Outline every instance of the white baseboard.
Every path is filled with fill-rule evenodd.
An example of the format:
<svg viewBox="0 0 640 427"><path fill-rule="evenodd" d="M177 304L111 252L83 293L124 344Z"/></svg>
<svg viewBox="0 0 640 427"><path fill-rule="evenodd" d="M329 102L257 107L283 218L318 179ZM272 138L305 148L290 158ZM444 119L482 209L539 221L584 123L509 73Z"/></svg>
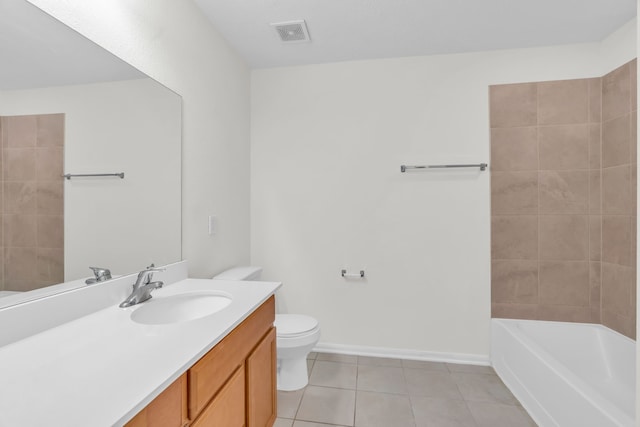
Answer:
<svg viewBox="0 0 640 427"><path fill-rule="evenodd" d="M439 352L379 347L361 346L319 342L312 351L319 352L341 354L365 356L427 361L490 366L491 363L489 355Z"/></svg>

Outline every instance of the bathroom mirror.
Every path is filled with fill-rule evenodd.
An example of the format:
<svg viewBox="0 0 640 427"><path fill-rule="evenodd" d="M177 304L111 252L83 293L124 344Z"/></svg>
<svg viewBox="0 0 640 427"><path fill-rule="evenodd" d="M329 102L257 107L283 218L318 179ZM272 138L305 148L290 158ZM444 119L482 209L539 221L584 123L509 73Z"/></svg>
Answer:
<svg viewBox="0 0 640 427"><path fill-rule="evenodd" d="M0 52L3 58L0 70L0 145L2 153L1 198L2 232L0 236L0 307L85 285L85 279L93 274L89 267L108 267L114 276L135 272L152 263L159 265L179 261L181 256L181 97L24 0L1 0L0 5ZM63 178L63 174L121 174L125 176L86 176Z"/></svg>

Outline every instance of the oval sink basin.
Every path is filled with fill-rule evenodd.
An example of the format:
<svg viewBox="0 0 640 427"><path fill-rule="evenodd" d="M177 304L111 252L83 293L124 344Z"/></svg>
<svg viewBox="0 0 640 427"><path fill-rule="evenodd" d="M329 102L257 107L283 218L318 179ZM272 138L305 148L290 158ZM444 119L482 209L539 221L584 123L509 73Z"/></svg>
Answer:
<svg viewBox="0 0 640 427"><path fill-rule="evenodd" d="M134 322L149 325L169 324L194 320L202 318L215 313L225 308L232 302L232 296L222 292L212 291L199 291L197 292L190 292L164 297L153 298L148 301L143 303L131 313L131 318Z"/></svg>

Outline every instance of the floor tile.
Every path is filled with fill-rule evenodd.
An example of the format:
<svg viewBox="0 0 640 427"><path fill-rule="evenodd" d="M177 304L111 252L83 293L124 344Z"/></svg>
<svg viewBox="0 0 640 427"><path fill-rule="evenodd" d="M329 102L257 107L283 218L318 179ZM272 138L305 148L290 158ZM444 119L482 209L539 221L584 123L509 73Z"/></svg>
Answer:
<svg viewBox="0 0 640 427"><path fill-rule="evenodd" d="M490 366L475 365L446 363L446 366L450 372L459 372L474 373L487 374L491 374L496 375L495 370Z"/></svg>
<svg viewBox="0 0 640 427"><path fill-rule="evenodd" d="M310 352L307 357L307 359L314 360L316 359L318 353L316 352Z"/></svg>
<svg viewBox="0 0 640 427"><path fill-rule="evenodd" d="M303 421L295 421L293 425L293 427L331 427L333 426L342 427L334 424L318 423Z"/></svg>
<svg viewBox="0 0 640 427"><path fill-rule="evenodd" d="M469 408L479 427L536 427L536 424L521 406L516 406L490 403L480 402L467 402Z"/></svg>
<svg viewBox="0 0 640 427"><path fill-rule="evenodd" d="M348 363L357 364L358 356L354 355L349 355L329 353L317 353L316 360L323 361L328 361L344 363Z"/></svg>
<svg viewBox="0 0 640 427"><path fill-rule="evenodd" d="M315 386L309 385L306 389L296 417L296 420L333 424L347 426L353 426L355 407L356 394L355 390L349 390Z"/></svg>
<svg viewBox="0 0 640 427"><path fill-rule="evenodd" d="M294 419L297 411L304 392L304 388L300 390L292 391L277 391L277 416L281 418L287 418Z"/></svg>
<svg viewBox="0 0 640 427"><path fill-rule="evenodd" d="M469 410L465 401L459 400L443 399L420 396L411 396L411 403L417 427L476 427L476 423Z"/></svg>
<svg viewBox="0 0 640 427"><path fill-rule="evenodd" d="M463 398L455 381L448 372L429 371L420 369L410 369L404 368L404 374L408 392L412 395L462 400Z"/></svg>
<svg viewBox="0 0 640 427"><path fill-rule="evenodd" d="M407 394L407 389L402 367L372 366L366 366L358 365L357 390L392 393L396 393Z"/></svg>
<svg viewBox="0 0 640 427"><path fill-rule="evenodd" d="M406 368L417 369L423 369L432 371L436 371L449 372L447 368L445 363L441 362L422 361L414 360L402 360L402 366Z"/></svg>
<svg viewBox="0 0 640 427"><path fill-rule="evenodd" d="M378 357L358 356L357 361L358 365L379 366L402 367L402 359L386 358Z"/></svg>
<svg viewBox="0 0 640 427"><path fill-rule="evenodd" d="M319 386L352 389L356 389L357 365L316 360L309 379L309 384Z"/></svg>
<svg viewBox="0 0 640 427"><path fill-rule="evenodd" d="M450 373L451 376L457 385L464 399L470 401L481 401L493 403L500 403L514 405L518 404L517 400L509 390L502 382L497 375L492 375L468 373Z"/></svg>
<svg viewBox="0 0 640 427"><path fill-rule="evenodd" d="M315 363L315 360L313 359L307 359L307 368L308 374L310 377L312 370L312 369Z"/></svg>
<svg viewBox="0 0 640 427"><path fill-rule="evenodd" d="M275 422L273 426L274 427L292 427L294 422L294 420L292 419L280 418L276 418Z"/></svg>
<svg viewBox="0 0 640 427"><path fill-rule="evenodd" d="M356 401L355 427L415 427L411 404L408 396L404 395L358 391Z"/></svg>

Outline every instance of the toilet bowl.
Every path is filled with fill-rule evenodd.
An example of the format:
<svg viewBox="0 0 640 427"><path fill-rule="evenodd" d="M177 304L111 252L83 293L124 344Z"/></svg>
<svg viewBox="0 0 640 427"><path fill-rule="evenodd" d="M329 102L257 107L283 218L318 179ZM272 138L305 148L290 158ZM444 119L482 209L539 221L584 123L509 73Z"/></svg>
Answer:
<svg viewBox="0 0 640 427"><path fill-rule="evenodd" d="M317 320L310 316L295 314L275 314L277 360L277 389L285 391L299 390L308 384L307 357L317 343L320 337L320 328ZM257 267L236 267L221 273L212 278L217 280L250 281L259 280L263 268Z"/></svg>

